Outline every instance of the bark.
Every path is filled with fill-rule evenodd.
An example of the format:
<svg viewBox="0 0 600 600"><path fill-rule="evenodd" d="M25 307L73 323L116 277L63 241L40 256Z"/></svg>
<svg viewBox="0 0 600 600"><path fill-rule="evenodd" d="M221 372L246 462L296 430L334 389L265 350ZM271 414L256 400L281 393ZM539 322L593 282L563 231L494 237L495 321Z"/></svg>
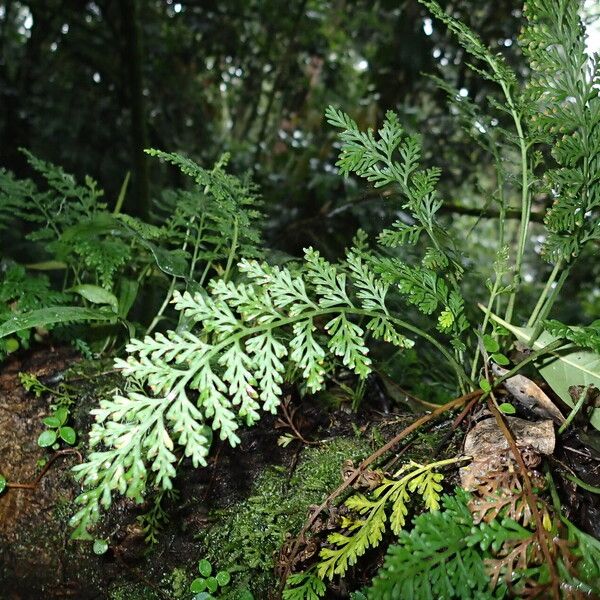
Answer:
<svg viewBox="0 0 600 600"><path fill-rule="evenodd" d="M122 0L120 4L124 42L122 48L122 59L127 79L129 102L131 117L131 149L133 173L132 195L125 202L125 208L127 212L140 218L147 220L149 213L149 177L147 157L144 151L149 145L148 139L145 102L143 90L143 58L142 35L139 24L139 4L137 0Z"/></svg>

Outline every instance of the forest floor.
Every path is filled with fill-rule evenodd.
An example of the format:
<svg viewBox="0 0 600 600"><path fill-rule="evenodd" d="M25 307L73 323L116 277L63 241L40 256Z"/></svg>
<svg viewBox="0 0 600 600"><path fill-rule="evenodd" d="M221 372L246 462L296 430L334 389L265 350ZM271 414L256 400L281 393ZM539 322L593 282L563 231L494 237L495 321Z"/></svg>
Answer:
<svg viewBox="0 0 600 600"><path fill-rule="evenodd" d="M232 595L252 589L256 599L276 597L278 556L286 539L293 539L304 523L311 507L321 502L342 480L343 466L363 459L415 419L412 414L387 414L379 410L353 412L345 406L326 412L305 401L291 419L304 441L294 438L285 448L278 444L278 437L291 431L289 424L268 415L253 429L241 429L242 446L234 449L218 442L207 468L195 469L184 462L176 480L177 496L164 503L167 518L153 545L148 545L139 517L151 508L118 497L94 534L110 544L104 555L95 555L90 542L71 541L68 520L75 510L74 499L82 490L72 476L71 468L86 455L91 410L103 396L109 394L122 383L109 361L86 363L69 347L43 347L9 358L0 371L0 470L10 485L0 497L0 597L10 600L49 598L191 598L189 587L199 559L208 558L218 568L230 571ZM56 451L39 447L36 440L44 428L41 420L51 413L52 394L36 395L24 389L18 373L31 373L50 388L62 384L74 398L70 422L78 434L77 446ZM412 442L405 458L430 457L443 436L444 424L425 430ZM370 573L357 573L347 581L367 582Z"/></svg>
<svg viewBox="0 0 600 600"><path fill-rule="evenodd" d="M265 416L255 428L241 430L242 445L234 449L217 441L207 468L195 469L184 460L176 478L176 495L164 502L165 519L155 533L157 543L149 544L140 517L153 508L150 503L140 506L118 496L93 535L108 542L108 551L97 556L91 542L71 541L69 519L75 509L74 499L81 491L70 469L85 457L91 420L89 411L123 382L109 361L85 362L69 347L41 347L7 359L0 371L0 470L10 485L0 497L0 597L12 600L67 598L88 599L185 599L193 596L189 589L200 559L208 559L215 569L228 571L231 577L228 594L219 597L264 600L278 597L278 572L312 508L320 503L344 480L344 472L376 451L418 417L415 413L389 412L385 395L375 384L370 398L357 413L344 404L328 411L307 400L293 399L277 417ZM70 422L79 435L75 448L43 449L36 442L44 427L41 420L51 413L52 393L36 395L24 389L18 373L30 373L50 388L61 385L73 398ZM444 415L416 432L383 467L388 472L400 458L425 462L459 454L467 428L452 433L452 418ZM585 530L600 537L600 497L577 490L566 500L565 511ZM344 580L344 587L333 588L333 597L346 598L349 590L367 584L381 563L383 550L372 550ZM577 440L562 442L575 452L570 458L560 447L555 459L568 461L575 457L588 480L598 478L599 455L586 461L578 455ZM310 529L317 537L331 530L327 521L338 516L333 508ZM319 545L303 547L296 563L315 558ZM459 482L456 471L444 480L449 490ZM277 439L286 434L292 439L284 448Z"/></svg>

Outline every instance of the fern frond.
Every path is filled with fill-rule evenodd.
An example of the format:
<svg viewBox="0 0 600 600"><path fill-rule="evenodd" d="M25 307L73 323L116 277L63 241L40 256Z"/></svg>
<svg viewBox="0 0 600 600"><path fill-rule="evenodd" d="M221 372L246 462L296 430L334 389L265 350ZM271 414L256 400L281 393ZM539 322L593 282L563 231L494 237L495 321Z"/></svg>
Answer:
<svg viewBox="0 0 600 600"><path fill-rule="evenodd" d="M527 25L521 37L521 42L533 71L526 90L531 130L538 140L550 145L557 167L546 172L543 186L554 202L545 217L548 237L544 245L544 253L548 260L569 262L580 254L582 248L588 241L600 239L600 185L600 92L597 85L600 80L600 55L587 56L585 45L585 31L579 15L580 2L564 0L534 0L526 6Z"/></svg>
<svg viewBox="0 0 600 600"><path fill-rule="evenodd" d="M383 567L375 578L367 593L367 597L374 600L392 600L398 598L411 598L415 600L429 600L433 598L494 598L488 587L489 578L486 574L483 558L469 538L474 525L466 503L467 498L465 492L460 492L455 496L444 496L442 500L444 510L425 513L416 517L413 522L414 526L410 532L404 531L399 532L398 543L390 546Z"/></svg>
<svg viewBox="0 0 600 600"><path fill-rule="evenodd" d="M213 431L234 447L240 440L236 432L242 422L250 426L259 419L261 411L275 412L280 402L283 381L290 365L296 369L314 392L323 386L326 356L338 356L344 365L363 379L371 371L364 329L353 320L365 316L371 317L370 329L401 348L411 345L396 329L385 305L386 286L354 251L349 252L347 265L333 265L309 247L306 251L304 272L296 273L253 260L244 260L238 265L248 282L216 280L209 286L209 293L174 293L175 307L192 327L189 331L158 333L140 340L132 340L127 347L129 358L115 362L131 383L129 392L104 401L94 413L96 418L91 435L92 445L103 445L106 450L93 452L86 463L76 468L77 476L88 490L77 499L83 506L72 521L78 528L75 535L84 535L85 528L96 519L100 506L108 506L115 491L141 501L148 477L152 477L159 489L171 489L177 445L197 465L203 465L210 446L209 432ZM130 477L131 468L139 478L134 485ZM350 297L360 299L361 307L355 306Z"/></svg>
<svg viewBox="0 0 600 600"><path fill-rule="evenodd" d="M309 572L300 572L302 573L293 574L289 576L286 582L286 588L282 593L283 600L317 600L325 595L326 589L326 585L320 578Z"/></svg>
<svg viewBox="0 0 600 600"><path fill-rule="evenodd" d="M397 473L398 479L384 478L382 484L375 489L369 498L361 494L354 495L345 500L345 505L357 514L355 519L345 519L343 525L347 533L336 532L327 537L331 547L322 549L320 554L321 560L317 567L318 577L331 579L336 575L343 576L349 567L355 564L359 558L370 548L377 547L382 540L388 518L386 511L390 511L389 521L391 530L397 534L403 529L408 511L408 504L414 495L423 497L427 510L438 510L441 487L440 483L444 476L435 470L455 460L450 460L423 466L412 461L406 465Z"/></svg>

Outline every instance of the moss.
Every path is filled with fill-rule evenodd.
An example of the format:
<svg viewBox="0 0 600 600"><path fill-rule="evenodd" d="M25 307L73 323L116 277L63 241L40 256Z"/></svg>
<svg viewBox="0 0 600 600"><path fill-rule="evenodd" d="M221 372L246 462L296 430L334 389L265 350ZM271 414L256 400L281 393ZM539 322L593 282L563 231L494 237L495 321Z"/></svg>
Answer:
<svg viewBox="0 0 600 600"><path fill-rule="evenodd" d="M285 467L270 467L256 480L253 496L229 508L215 513L216 524L200 536L203 555L219 569L227 569L233 575L230 590L223 598L240 598L244 589L250 589L256 598L267 598L276 585L274 570L277 555L288 533L297 533L303 525L311 505L320 503L327 494L341 482L341 466L346 459L360 460L370 453L369 440L354 438L338 438L320 446L305 448L293 473L290 478Z"/></svg>
<svg viewBox="0 0 600 600"><path fill-rule="evenodd" d="M171 581L172 599L181 599L188 598L190 594L189 589L191 579L186 569L182 568L175 568L172 573L170 579Z"/></svg>

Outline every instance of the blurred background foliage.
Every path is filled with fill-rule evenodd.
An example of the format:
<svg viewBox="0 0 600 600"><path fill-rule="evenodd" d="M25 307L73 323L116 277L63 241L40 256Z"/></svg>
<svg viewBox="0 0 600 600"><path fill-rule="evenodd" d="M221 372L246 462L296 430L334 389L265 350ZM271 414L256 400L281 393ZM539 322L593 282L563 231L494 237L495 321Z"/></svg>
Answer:
<svg viewBox="0 0 600 600"><path fill-rule="evenodd" d="M456 229L475 261L492 261L492 250L486 253L486 241L495 229L493 152L476 141L482 122L457 120L445 94L427 74L441 77L482 110L499 90L467 70L463 53L444 28L433 22L416 0L177 0L34 0L26 1L4 0L0 5L0 164L20 177L32 176L20 146L80 177L87 173L99 181L111 206L128 171L133 174L124 209L132 214L147 218L151 199L167 188L185 186L181 173L142 154L150 146L183 153L208 167L225 151L232 153L231 171L240 175L249 171L262 192L268 217L266 236L269 247L297 256L305 245L317 246L329 256L337 256L359 226L377 232L402 212L399 206L367 186L338 176L335 166L335 133L325 124L323 113L329 103L348 111L362 127L380 124L386 110L395 110L409 130L423 133L429 162L442 167L448 227ZM443 2L446 9L465 19L491 47L502 51L523 78L528 74L516 42L522 19L520 0L459 0ZM572 275L582 300L562 309L567 321L581 320L582 305L585 314L598 313L597 273L590 273L589 265ZM528 280L541 281L537 269L548 267L533 255ZM539 197L535 211L542 213L546 199ZM502 125L494 118L487 127ZM481 248L479 256L473 253L474 244Z"/></svg>

